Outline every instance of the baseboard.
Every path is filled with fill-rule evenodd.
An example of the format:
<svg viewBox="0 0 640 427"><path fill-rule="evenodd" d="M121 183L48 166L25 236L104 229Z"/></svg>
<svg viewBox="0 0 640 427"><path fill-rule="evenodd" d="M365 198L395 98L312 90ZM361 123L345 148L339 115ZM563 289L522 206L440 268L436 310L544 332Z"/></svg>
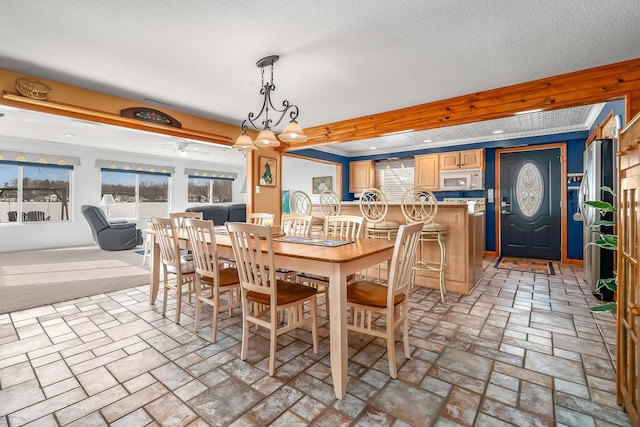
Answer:
<svg viewBox="0 0 640 427"><path fill-rule="evenodd" d="M565 262L565 263L574 265L583 266L584 262L582 259L567 259Z"/></svg>
<svg viewBox="0 0 640 427"><path fill-rule="evenodd" d="M495 251L485 251L484 254L484 256L493 256L493 257L497 256L497 252Z"/></svg>

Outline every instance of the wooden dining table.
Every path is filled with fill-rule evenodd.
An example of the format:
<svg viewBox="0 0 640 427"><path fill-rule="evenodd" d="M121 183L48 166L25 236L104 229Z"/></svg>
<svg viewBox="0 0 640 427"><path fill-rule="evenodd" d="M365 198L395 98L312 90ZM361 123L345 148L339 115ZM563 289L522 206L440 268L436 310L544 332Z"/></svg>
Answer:
<svg viewBox="0 0 640 427"><path fill-rule="evenodd" d="M347 313L346 295L347 277L382 262L391 262L395 240L362 238L340 246L329 246L279 241L274 240L273 245L276 267L300 272L329 277L330 340L330 355L332 376L335 394L338 399L344 399L346 392L348 356ZM152 253L150 291L150 303L154 304L158 294L160 273L160 254L159 247L154 238ZM234 258L229 235L216 233L216 241L220 257ZM186 233L179 236L180 245L184 248L188 248L188 240ZM312 236L323 237L313 234Z"/></svg>

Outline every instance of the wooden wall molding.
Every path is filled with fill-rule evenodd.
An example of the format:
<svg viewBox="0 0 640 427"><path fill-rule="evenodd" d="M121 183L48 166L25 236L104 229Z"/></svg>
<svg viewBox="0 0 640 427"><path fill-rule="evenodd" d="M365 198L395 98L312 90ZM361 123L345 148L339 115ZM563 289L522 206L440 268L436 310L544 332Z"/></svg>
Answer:
<svg viewBox="0 0 640 427"><path fill-rule="evenodd" d="M231 137L227 136L208 133L200 131L181 128L176 128L142 121L125 117L110 113L67 104L32 99L8 93L5 91L0 99L0 104L29 110L36 111L96 122L139 130L198 140L231 146L234 142Z"/></svg>
<svg viewBox="0 0 640 427"><path fill-rule="evenodd" d="M627 121L640 111L640 58L632 60L598 67L491 90L447 99L396 110L304 129L309 141L302 143L295 143L296 148L313 146L321 144L353 141L378 137L384 134L406 130L423 130L501 118L520 112L538 108L549 109L560 109L626 98ZM285 150L289 147L283 144L279 150Z"/></svg>

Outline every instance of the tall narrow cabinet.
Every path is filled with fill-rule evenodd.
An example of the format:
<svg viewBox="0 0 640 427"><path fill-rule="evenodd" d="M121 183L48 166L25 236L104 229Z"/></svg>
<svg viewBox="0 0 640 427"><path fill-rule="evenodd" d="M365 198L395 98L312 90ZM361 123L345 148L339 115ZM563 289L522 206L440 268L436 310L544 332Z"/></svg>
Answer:
<svg viewBox="0 0 640 427"><path fill-rule="evenodd" d="M618 248L617 339L617 374L618 404L623 405L633 426L640 426L640 377L639 373L640 351L638 339L640 334L640 270L638 264L638 249L640 245L640 116L639 113L620 134L618 152L619 173L618 178Z"/></svg>

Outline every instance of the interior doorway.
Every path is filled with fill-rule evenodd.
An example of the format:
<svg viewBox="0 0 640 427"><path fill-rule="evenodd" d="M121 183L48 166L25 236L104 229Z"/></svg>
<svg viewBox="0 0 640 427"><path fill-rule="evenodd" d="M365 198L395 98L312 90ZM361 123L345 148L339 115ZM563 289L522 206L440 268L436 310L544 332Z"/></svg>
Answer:
<svg viewBox="0 0 640 427"><path fill-rule="evenodd" d="M499 246L498 251L501 256L566 261L566 183L565 144L550 144L546 145L497 150L496 155L497 210L496 219Z"/></svg>

